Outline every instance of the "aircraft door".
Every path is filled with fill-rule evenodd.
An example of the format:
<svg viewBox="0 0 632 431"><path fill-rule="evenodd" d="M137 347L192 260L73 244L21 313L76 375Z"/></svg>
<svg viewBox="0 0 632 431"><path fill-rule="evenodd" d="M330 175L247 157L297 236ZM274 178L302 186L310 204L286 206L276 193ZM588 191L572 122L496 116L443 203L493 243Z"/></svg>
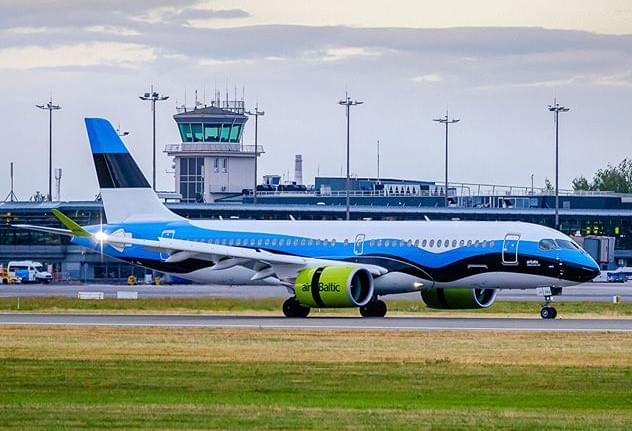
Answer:
<svg viewBox="0 0 632 431"><path fill-rule="evenodd" d="M160 237L163 238L169 239L173 239L175 235L175 230L171 229L170 230L166 230L162 231ZM165 260L169 257L169 253L165 252L161 252L159 257L163 260Z"/></svg>
<svg viewBox="0 0 632 431"><path fill-rule="evenodd" d="M518 249L520 238L519 234L510 233L505 236L502 248L502 265L518 265Z"/></svg>
<svg viewBox="0 0 632 431"><path fill-rule="evenodd" d="M362 255L363 253L364 242L365 238L365 234L358 234L355 239L354 246L354 254L357 255Z"/></svg>

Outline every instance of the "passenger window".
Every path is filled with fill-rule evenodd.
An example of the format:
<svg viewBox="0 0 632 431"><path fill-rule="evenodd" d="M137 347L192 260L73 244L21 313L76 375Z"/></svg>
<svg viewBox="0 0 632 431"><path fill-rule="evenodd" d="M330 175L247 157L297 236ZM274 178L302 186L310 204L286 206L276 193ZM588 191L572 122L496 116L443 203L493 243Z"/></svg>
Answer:
<svg viewBox="0 0 632 431"><path fill-rule="evenodd" d="M474 247L478 247L479 245L479 240L475 240L474 243Z"/></svg>
<svg viewBox="0 0 632 431"><path fill-rule="evenodd" d="M269 246L270 244L270 239L268 238L266 238L264 242L265 246Z"/></svg>
<svg viewBox="0 0 632 431"><path fill-rule="evenodd" d="M457 240L453 240L452 243L452 247L455 248L456 248L457 244Z"/></svg>
<svg viewBox="0 0 632 431"><path fill-rule="evenodd" d="M284 246L285 242L285 240L283 239L279 239L279 246Z"/></svg>
<svg viewBox="0 0 632 431"><path fill-rule="evenodd" d="M472 245L472 240L468 240L467 243L467 245L468 247Z"/></svg>
<svg viewBox="0 0 632 431"><path fill-rule="evenodd" d="M494 248L495 244L495 241L493 240L492 239L489 243L489 247L492 248Z"/></svg>
<svg viewBox="0 0 632 431"><path fill-rule="evenodd" d="M322 242L321 241L320 239L317 239L315 245L318 247L320 247Z"/></svg>
<svg viewBox="0 0 632 431"><path fill-rule="evenodd" d="M272 239L271 244L273 245L271 246L276 246L277 244L277 239Z"/></svg>
<svg viewBox="0 0 632 431"><path fill-rule="evenodd" d="M464 240L460 240L459 242L459 246L462 247L465 245L465 241Z"/></svg>
<svg viewBox="0 0 632 431"><path fill-rule="evenodd" d="M540 249L545 251L552 250L556 249L557 247L555 243L552 239L544 239L540 240L538 245Z"/></svg>
<svg viewBox="0 0 632 431"><path fill-rule="evenodd" d="M424 239L422 242L422 247L425 248L427 244L427 240Z"/></svg>
<svg viewBox="0 0 632 431"><path fill-rule="evenodd" d="M370 240L369 242L369 246L372 247L374 246L374 240Z"/></svg>
<svg viewBox="0 0 632 431"><path fill-rule="evenodd" d="M384 247L389 247L390 245L390 240L385 240L384 243Z"/></svg>
<svg viewBox="0 0 632 431"><path fill-rule="evenodd" d="M434 247L434 240L430 240L429 243L429 247L432 248Z"/></svg>
<svg viewBox="0 0 632 431"><path fill-rule="evenodd" d="M294 239L293 244L295 245L293 246L297 246L299 245L299 241L298 239Z"/></svg>
<svg viewBox="0 0 632 431"><path fill-rule="evenodd" d="M343 244L344 242L344 246L348 246L348 239L345 238Z"/></svg>
<svg viewBox="0 0 632 431"><path fill-rule="evenodd" d="M417 247L419 246L419 241L417 238L414 243L414 246Z"/></svg>
<svg viewBox="0 0 632 431"><path fill-rule="evenodd" d="M262 239L258 239L257 241L257 245L260 246L261 246L263 242Z"/></svg>
<svg viewBox="0 0 632 431"><path fill-rule="evenodd" d="M301 246L305 246L306 245L306 241L305 239L301 239L300 244Z"/></svg>
<svg viewBox="0 0 632 431"><path fill-rule="evenodd" d="M336 239L332 239L330 243L330 245L333 246L331 247L336 246Z"/></svg>
<svg viewBox="0 0 632 431"><path fill-rule="evenodd" d="M309 239L307 243L307 245L311 247L313 244L313 240L311 239Z"/></svg>
<svg viewBox="0 0 632 431"><path fill-rule="evenodd" d="M412 244L412 240L408 240L407 245L408 247L412 247L413 243Z"/></svg>
<svg viewBox="0 0 632 431"><path fill-rule="evenodd" d="M238 237L235 241L235 245L240 246L241 244L241 239L239 238Z"/></svg>
<svg viewBox="0 0 632 431"><path fill-rule="evenodd" d="M485 240L483 240L481 244L481 245L484 249L487 245L487 241Z"/></svg>
<svg viewBox="0 0 632 431"><path fill-rule="evenodd" d="M445 240L444 243L444 247L447 247L445 248L449 247L450 243L450 241L449 240Z"/></svg>
<svg viewBox="0 0 632 431"><path fill-rule="evenodd" d="M442 245L442 240L437 240L437 246L439 249Z"/></svg>
<svg viewBox="0 0 632 431"><path fill-rule="evenodd" d="M377 247L382 247L382 241L381 239L377 241Z"/></svg>

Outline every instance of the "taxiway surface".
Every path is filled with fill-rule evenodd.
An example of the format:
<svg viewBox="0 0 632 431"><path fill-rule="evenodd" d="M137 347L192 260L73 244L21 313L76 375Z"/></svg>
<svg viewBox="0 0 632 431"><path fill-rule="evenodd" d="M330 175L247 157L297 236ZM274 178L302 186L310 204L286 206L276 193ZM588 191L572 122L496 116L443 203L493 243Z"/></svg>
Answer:
<svg viewBox="0 0 632 431"><path fill-rule="evenodd" d="M152 327L196 327L201 328L288 329L375 330L410 330L415 331L444 330L519 331L558 332L632 332L632 320L618 319L562 319L552 320L504 318L395 317L379 318L335 317L313 317L302 319L292 319L270 316L187 315L120 315L54 314L2 313L0 317L0 325L40 325L85 326Z"/></svg>

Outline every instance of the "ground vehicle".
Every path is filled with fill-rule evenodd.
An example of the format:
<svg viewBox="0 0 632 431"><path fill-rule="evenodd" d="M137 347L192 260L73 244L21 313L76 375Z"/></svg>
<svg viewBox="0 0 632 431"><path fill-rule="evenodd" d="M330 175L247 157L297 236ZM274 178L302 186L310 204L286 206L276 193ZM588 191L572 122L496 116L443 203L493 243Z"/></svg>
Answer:
<svg viewBox="0 0 632 431"><path fill-rule="evenodd" d="M21 282L21 279L18 277L13 273L7 272L9 271L5 269L1 269L3 270L0 270L0 284L16 284Z"/></svg>
<svg viewBox="0 0 632 431"><path fill-rule="evenodd" d="M21 278L22 283L44 283L49 284L52 280L52 274L44 269L41 263L32 261L12 261L8 263L7 269L8 273L14 274L17 277Z"/></svg>

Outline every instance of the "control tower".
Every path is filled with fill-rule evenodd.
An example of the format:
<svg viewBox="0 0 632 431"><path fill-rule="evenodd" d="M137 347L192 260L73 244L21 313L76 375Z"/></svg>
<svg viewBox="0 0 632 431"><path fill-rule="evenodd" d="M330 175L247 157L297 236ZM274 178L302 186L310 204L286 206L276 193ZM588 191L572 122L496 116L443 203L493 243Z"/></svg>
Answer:
<svg viewBox="0 0 632 431"><path fill-rule="evenodd" d="M174 117L180 133L181 143L166 145L165 152L174 158L175 172L175 192L182 194L182 202L212 202L223 197L242 193L242 189L252 189L254 184L255 158L264 152L262 146L258 145L256 154L254 145L243 145L242 140L244 128L248 118L245 112L243 100L227 101L222 102L218 99L205 106L197 106L191 109L180 107Z"/></svg>

